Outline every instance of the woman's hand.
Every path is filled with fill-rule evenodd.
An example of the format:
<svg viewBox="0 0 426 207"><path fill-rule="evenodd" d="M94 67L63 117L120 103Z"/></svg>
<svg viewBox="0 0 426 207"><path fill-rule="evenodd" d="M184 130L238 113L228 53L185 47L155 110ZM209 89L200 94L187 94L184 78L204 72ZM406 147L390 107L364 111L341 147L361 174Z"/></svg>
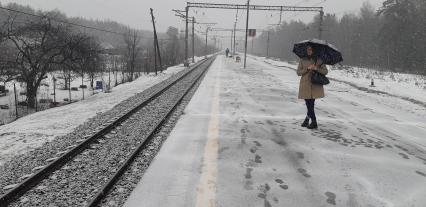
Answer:
<svg viewBox="0 0 426 207"><path fill-rule="evenodd" d="M308 70L317 70L317 69L316 65L312 64L308 66Z"/></svg>

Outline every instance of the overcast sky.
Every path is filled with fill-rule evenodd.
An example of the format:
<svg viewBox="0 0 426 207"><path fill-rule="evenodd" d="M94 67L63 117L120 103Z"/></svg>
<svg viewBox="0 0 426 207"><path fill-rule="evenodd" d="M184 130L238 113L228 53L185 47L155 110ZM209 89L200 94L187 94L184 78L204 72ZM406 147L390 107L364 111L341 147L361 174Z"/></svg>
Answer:
<svg viewBox="0 0 426 207"><path fill-rule="evenodd" d="M37 9L48 10L57 9L72 17L80 16L91 19L110 19L139 29L152 30L152 25L150 18L149 8L153 8L156 19L157 26L159 31L165 31L168 26L174 26L184 30L184 22L174 15L173 9L178 9L183 10L186 5L187 0L0 0L2 4L13 2L25 5L29 5ZM366 0L251 0L251 4L261 5L292 6L323 6L326 13L335 13L341 17L345 12L358 12L359 9ZM231 28L235 20L236 10L200 9L191 9L190 15L196 17L197 21L204 22L212 22L219 23L214 27L227 28ZM280 16L279 12L252 11L250 18L250 27L255 28L264 29L270 24L278 24ZM315 13L305 12L289 12L282 15L283 20L301 20L306 22L311 20ZM245 4L246 0L198 0L190 2L230 3ZM239 11L238 25L237 27L241 28L245 27L245 11ZM368 0L376 8L380 7L384 0ZM197 30L204 30L200 25Z"/></svg>

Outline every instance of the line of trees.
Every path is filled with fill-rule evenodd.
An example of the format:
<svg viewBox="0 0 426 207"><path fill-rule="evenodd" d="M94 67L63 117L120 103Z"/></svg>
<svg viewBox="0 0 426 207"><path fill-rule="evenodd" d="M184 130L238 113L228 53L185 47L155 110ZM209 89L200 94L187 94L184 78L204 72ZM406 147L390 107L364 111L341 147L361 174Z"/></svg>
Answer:
<svg viewBox="0 0 426 207"><path fill-rule="evenodd" d="M394 71L400 71L426 75L426 1L422 0L387 0L383 2L382 7L376 10L367 2L364 3L358 14L345 14L342 18L338 19L335 14L326 14L324 17L324 27L323 38L333 44L341 50L344 56L344 64ZM306 39L314 38L318 37L319 16L316 16L312 22L307 24L299 21L294 21L281 25L280 27L270 31L270 56L278 57L288 60L297 60L291 50L294 43ZM256 49L254 53L266 55L266 44L267 36L264 32L260 37L255 40Z"/></svg>
<svg viewBox="0 0 426 207"><path fill-rule="evenodd" d="M1 54L2 63L5 72L12 74L13 78L20 82L24 82L26 86L26 90L27 102L29 107L35 107L36 103L35 100L38 89L42 81L47 78L47 74L59 70L65 70L69 73L79 71L87 72L92 67L88 67L92 62L101 61L98 57L101 51L97 42L92 38L84 34L73 32L68 25L54 22L46 15L46 18L35 18L27 19L17 15L9 15L6 21L3 22L3 26L1 32L3 42L1 50L8 51Z"/></svg>
<svg viewBox="0 0 426 207"><path fill-rule="evenodd" d="M132 81L144 72L153 72L154 65L153 36L152 32L132 29L126 26L110 21L91 21L80 18L68 18L59 11L44 12L36 11L29 7L21 6L17 4L10 4L5 7L37 15L33 16L0 10L0 80L5 86L7 82L14 80L25 84L27 101L28 106L32 108L36 106L37 91L43 80L47 78L49 74L55 74L56 78L64 80L64 89L70 89L72 80L78 77L82 77L82 87L85 74L90 79L90 85L93 89L93 80L97 74L113 70L116 76L120 70L122 74L122 82ZM160 49L163 59L164 67L175 65L183 61L184 47L184 41L177 28L170 27L166 34L159 34L160 42ZM112 31L124 34L120 35L73 26L54 20L81 24L106 30L117 29ZM196 36L196 55L204 54L204 44L200 38Z"/></svg>

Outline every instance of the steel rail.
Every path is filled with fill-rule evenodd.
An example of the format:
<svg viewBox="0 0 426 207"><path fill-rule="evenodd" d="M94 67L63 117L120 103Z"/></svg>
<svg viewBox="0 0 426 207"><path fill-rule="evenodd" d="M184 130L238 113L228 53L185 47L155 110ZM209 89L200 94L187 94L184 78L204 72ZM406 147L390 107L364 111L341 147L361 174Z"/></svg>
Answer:
<svg viewBox="0 0 426 207"><path fill-rule="evenodd" d="M102 188L102 189L98 191L97 195L91 200L87 207L93 207L97 206L100 202L114 186L114 185L118 180L122 174L126 171L128 167L133 161L140 152L141 150L145 148L146 144L156 135L156 133L163 125L172 114L182 101L184 98L206 72L214 60L214 56L213 58L209 59L207 64L204 70L186 90L180 98L176 101L167 114L163 116L160 122L152 129L143 142L139 144L137 148L133 151L132 155L121 165L119 169Z"/></svg>

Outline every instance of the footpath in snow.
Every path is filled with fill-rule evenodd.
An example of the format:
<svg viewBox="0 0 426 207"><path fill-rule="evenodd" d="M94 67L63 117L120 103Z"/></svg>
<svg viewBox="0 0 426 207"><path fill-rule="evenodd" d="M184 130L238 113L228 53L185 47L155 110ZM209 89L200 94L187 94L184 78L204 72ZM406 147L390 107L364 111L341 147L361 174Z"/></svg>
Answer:
<svg viewBox="0 0 426 207"><path fill-rule="evenodd" d="M424 107L406 100L381 94L371 93L357 89L347 84L334 81L326 87L326 98L317 101L318 131L300 127L306 112L304 101L296 99L299 79L294 70L275 66L249 58L247 68L243 69L241 63L236 63L231 59L219 56L213 64L176 126L125 205L127 207L142 206L147 207L167 206L171 207L194 206L304 206L348 206L421 207L426 206L426 124L426 112Z"/></svg>
<svg viewBox="0 0 426 207"><path fill-rule="evenodd" d="M20 155L37 148L41 146L45 143L54 140L56 137L63 136L75 130L80 125L99 114L108 111L121 102L166 79L184 69L183 65L170 67L156 76L154 74L144 75L129 83L125 83L113 88L111 93L99 93L88 98L82 101L59 107L50 109L32 114L21 118L14 122L0 126L0 166L16 155ZM197 62L201 59L197 57Z"/></svg>

